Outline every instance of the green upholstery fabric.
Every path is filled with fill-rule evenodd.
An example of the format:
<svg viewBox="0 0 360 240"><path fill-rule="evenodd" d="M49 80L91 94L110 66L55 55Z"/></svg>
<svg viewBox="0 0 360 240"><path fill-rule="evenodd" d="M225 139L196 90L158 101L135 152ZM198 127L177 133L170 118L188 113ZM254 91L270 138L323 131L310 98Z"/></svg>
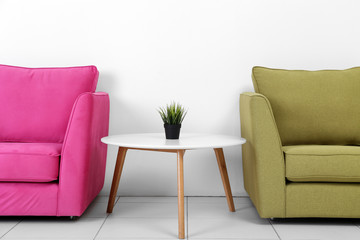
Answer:
<svg viewBox="0 0 360 240"><path fill-rule="evenodd" d="M329 217L360 218L360 146L343 146L347 145L360 145L360 68L354 68L346 70L302 71L279 70L257 67L253 69L253 77L256 93L243 93L240 97L240 108L241 134L247 141L242 147L242 156L245 188L257 209L260 217L266 218L273 217L277 218L292 217Z"/></svg>
<svg viewBox="0 0 360 240"><path fill-rule="evenodd" d="M360 182L360 146L354 146L313 145L298 145L294 146L287 146L282 148L285 154L286 176L287 179L294 182Z"/></svg>
<svg viewBox="0 0 360 240"><path fill-rule="evenodd" d="M289 183L286 188L286 217L292 218L293 217L315 217L338 218L360 218L360 206L359 202L360 198L360 184L350 183Z"/></svg>
<svg viewBox="0 0 360 240"><path fill-rule="evenodd" d="M359 95L360 87L360 67L343 70L324 70L318 71L286 70L272 69L260 67L254 67L252 74L255 91L262 94L267 97L271 104L276 122L283 145L315 144L350 145L360 145L360 99Z"/></svg>
<svg viewBox="0 0 360 240"><path fill-rule="evenodd" d="M241 127L242 136L248 141L242 147L244 178L245 188L257 209L260 216L265 218L270 217L285 217L285 169L283 153L279 136L269 101L263 95L254 93L245 93L240 95L240 105Z"/></svg>

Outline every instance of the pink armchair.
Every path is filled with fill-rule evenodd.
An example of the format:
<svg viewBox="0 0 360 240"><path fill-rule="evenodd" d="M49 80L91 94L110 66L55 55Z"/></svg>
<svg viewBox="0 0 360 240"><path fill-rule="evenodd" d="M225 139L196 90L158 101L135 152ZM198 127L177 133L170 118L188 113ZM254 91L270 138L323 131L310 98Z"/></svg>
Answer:
<svg viewBox="0 0 360 240"><path fill-rule="evenodd" d="M26 68L0 65L0 215L43 215L66 216L80 216L102 188L104 183L106 156L106 145L99 140L108 135L109 115L109 97L107 93L99 92L95 93L98 76L98 72L95 66L60 68Z"/></svg>

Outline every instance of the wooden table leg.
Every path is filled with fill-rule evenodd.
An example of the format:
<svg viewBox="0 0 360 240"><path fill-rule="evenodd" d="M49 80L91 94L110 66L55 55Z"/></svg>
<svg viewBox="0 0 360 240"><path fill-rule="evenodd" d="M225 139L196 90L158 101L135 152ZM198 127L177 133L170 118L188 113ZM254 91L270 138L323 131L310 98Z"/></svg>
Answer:
<svg viewBox="0 0 360 240"><path fill-rule="evenodd" d="M107 213L112 213L115 201L118 188L121 175L125 159L127 150L127 148L121 147L119 147L116 163L115 169L114 172L112 184L109 198L107 210Z"/></svg>
<svg viewBox="0 0 360 240"><path fill-rule="evenodd" d="M226 165L223 150L222 148L216 148L214 149L218 164L225 192L229 209L229 211L234 212L235 212L235 208L234 206L232 194L229 180Z"/></svg>
<svg viewBox="0 0 360 240"><path fill-rule="evenodd" d="M184 190L183 161L184 150L178 150L177 153L177 173L178 193L178 232L179 230L178 237L180 239L184 239L185 237L184 213Z"/></svg>

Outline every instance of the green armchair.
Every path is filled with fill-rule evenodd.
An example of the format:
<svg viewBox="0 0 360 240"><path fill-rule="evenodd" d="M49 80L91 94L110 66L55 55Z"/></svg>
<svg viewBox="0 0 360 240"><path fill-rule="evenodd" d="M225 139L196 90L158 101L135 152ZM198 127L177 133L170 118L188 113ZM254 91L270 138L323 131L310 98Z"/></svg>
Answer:
<svg viewBox="0 0 360 240"><path fill-rule="evenodd" d="M343 70L330 70L312 71L272 69L254 66L252 74L253 83L256 93L242 93L240 99L241 135L248 141L242 147L242 154L244 177L244 185L261 218L329 217L344 218L360 218L360 67Z"/></svg>

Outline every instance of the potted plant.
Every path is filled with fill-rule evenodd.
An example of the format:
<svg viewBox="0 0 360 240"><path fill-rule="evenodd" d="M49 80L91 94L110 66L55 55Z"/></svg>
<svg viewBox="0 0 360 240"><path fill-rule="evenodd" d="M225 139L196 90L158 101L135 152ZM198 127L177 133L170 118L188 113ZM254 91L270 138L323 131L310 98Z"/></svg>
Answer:
<svg viewBox="0 0 360 240"><path fill-rule="evenodd" d="M165 130L166 139L179 139L181 124L187 113L183 106L178 103L173 102L165 107L160 107L158 111L163 121Z"/></svg>

